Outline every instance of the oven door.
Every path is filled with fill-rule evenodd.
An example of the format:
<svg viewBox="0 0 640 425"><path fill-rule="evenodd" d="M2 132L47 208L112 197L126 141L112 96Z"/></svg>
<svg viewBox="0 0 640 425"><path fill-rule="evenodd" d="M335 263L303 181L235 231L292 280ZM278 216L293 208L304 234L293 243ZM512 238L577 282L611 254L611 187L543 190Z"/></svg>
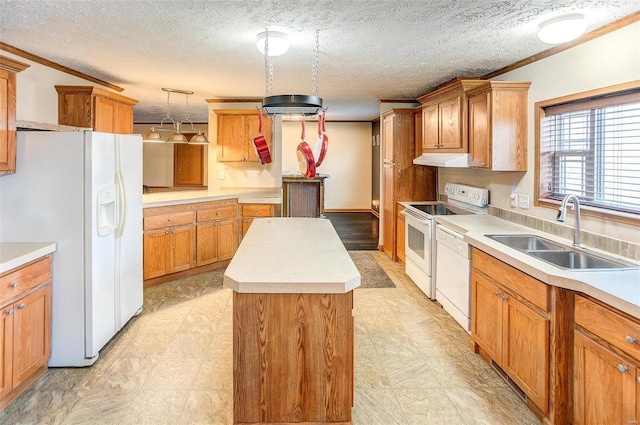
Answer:
<svg viewBox="0 0 640 425"><path fill-rule="evenodd" d="M405 272L429 298L434 299L435 295L435 289L432 284L432 256L433 220L417 218L409 214L405 214Z"/></svg>

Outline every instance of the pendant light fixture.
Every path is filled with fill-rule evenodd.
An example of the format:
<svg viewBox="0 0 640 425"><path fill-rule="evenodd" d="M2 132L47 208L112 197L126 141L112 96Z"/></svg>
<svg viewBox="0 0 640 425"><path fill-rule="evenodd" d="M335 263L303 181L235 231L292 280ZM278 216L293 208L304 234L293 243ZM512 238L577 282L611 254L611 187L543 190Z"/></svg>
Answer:
<svg viewBox="0 0 640 425"><path fill-rule="evenodd" d="M263 33L265 37L264 44L265 74L265 96L262 103L262 109L269 115L289 115L312 116L317 115L323 111L323 101L318 95L319 65L319 31L316 31L316 40L312 70L312 95L291 94L285 95L272 95L273 87L273 67L270 53L270 46L272 33L267 30Z"/></svg>
<svg viewBox="0 0 640 425"><path fill-rule="evenodd" d="M195 144L208 145L208 140L199 128L196 133L189 142L182 132L182 127L185 122L191 123L191 129L195 132L194 124L190 117L189 96L193 94L193 91L188 91L169 88L162 88L167 94L167 107L165 116L161 121L159 127L155 126L151 126L151 131L143 135L143 142L158 143L172 143ZM170 97L171 93L185 94L186 104L185 116L183 120L178 122L171 117L170 106ZM172 133L165 142L162 138L159 132L166 132L171 131ZM173 128L164 128L165 121L172 122Z"/></svg>

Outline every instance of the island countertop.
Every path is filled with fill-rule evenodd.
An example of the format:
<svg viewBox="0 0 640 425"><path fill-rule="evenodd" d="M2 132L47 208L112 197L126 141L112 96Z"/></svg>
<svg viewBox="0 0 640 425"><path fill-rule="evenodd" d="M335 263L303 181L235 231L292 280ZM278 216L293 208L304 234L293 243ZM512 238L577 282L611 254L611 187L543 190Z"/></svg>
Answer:
<svg viewBox="0 0 640 425"><path fill-rule="evenodd" d="M239 293L345 293L360 286L361 276L329 220L318 218L266 218L255 220L244 238L224 275L224 285Z"/></svg>

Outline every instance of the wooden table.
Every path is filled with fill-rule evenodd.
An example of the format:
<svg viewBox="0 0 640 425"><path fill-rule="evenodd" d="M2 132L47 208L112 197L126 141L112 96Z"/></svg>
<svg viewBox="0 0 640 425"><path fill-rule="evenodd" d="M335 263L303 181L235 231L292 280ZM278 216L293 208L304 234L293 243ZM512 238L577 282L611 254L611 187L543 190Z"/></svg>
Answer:
<svg viewBox="0 0 640 425"><path fill-rule="evenodd" d="M306 218L263 218L254 221L224 275L224 285L233 290L233 366L234 424L301 423L351 424L351 411L353 404L353 357L354 353L353 290L360 285L360 275L330 222L326 219Z"/></svg>

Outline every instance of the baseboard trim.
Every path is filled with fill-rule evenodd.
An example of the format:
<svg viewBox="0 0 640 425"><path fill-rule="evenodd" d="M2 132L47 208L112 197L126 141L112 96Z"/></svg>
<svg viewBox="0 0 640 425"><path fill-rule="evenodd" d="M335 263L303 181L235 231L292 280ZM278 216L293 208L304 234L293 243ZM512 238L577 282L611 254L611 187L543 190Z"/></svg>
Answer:
<svg viewBox="0 0 640 425"><path fill-rule="evenodd" d="M324 212L330 212L328 213L335 212L372 212L374 211L369 209L355 208L352 209L348 208L342 208L330 209L330 210L325 208Z"/></svg>

